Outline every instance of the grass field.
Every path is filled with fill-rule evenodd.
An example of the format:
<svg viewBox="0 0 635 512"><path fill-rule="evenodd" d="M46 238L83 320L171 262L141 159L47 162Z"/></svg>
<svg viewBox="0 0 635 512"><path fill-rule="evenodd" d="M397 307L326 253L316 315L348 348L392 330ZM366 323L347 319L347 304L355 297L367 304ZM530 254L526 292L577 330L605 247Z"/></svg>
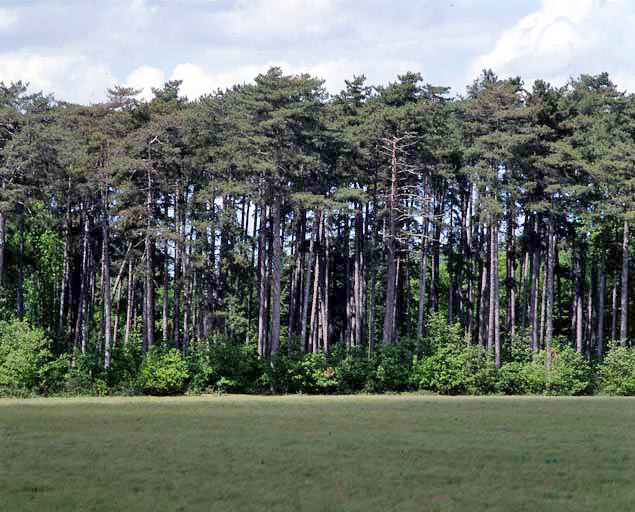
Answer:
<svg viewBox="0 0 635 512"><path fill-rule="evenodd" d="M417 395L389 396L308 397L304 396L266 397L233 396L161 398L0 399L0 511L154 511L199 510L222 511L538 511L635 511L635 400L612 398L446 398Z"/></svg>

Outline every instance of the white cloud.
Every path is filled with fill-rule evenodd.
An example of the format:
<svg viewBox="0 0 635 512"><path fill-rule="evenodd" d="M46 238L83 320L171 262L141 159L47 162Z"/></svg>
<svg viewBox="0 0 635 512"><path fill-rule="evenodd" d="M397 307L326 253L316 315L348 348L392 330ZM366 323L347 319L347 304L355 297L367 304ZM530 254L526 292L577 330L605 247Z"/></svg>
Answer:
<svg viewBox="0 0 635 512"><path fill-rule="evenodd" d="M17 25L18 20L18 16L16 12L5 9L0 9L0 31L5 31L12 28Z"/></svg>
<svg viewBox="0 0 635 512"><path fill-rule="evenodd" d="M63 91L64 95L57 98L68 101L82 103L96 103L103 100L106 89L113 86L116 82L107 66L96 63L91 63L83 57L65 54L55 54L49 55L26 52L0 54L0 80L7 82L20 80L28 83L31 91L41 91L47 94Z"/></svg>
<svg viewBox="0 0 635 512"><path fill-rule="evenodd" d="M260 66L252 65L245 65L223 70L210 71L191 63L183 63L176 66L170 78L172 80L182 80L181 93L192 100L196 99L202 95L212 93L218 89L225 89L237 84L251 82L256 75L263 71Z"/></svg>
<svg viewBox="0 0 635 512"><path fill-rule="evenodd" d="M137 89L141 89L139 97L146 100L150 100L153 97L152 88L161 88L165 82L165 77L163 71L154 67L143 65L134 70L125 80L125 85Z"/></svg>
<svg viewBox="0 0 635 512"><path fill-rule="evenodd" d="M581 74L596 74L607 70L620 87L635 84L635 76L631 71L631 56L635 50L635 43L630 36L635 30L635 5L627 0L542 0L540 9L519 21L501 34L493 49L473 60L465 79L470 80L479 75L482 69L490 68L501 77L520 75L528 83L539 77L556 85L562 85L571 77L576 77Z"/></svg>

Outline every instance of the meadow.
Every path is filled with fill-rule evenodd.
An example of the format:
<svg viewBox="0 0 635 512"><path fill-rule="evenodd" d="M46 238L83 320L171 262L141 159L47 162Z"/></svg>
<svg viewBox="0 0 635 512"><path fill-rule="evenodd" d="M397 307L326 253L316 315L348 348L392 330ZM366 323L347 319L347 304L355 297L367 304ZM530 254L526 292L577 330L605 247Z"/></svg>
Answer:
<svg viewBox="0 0 635 512"><path fill-rule="evenodd" d="M443 397L415 394L373 396L252 396L230 395L164 398L139 397L0 399L0 511L189 511L193 510L230 511L622 511L635 510L635 399L594 397Z"/></svg>

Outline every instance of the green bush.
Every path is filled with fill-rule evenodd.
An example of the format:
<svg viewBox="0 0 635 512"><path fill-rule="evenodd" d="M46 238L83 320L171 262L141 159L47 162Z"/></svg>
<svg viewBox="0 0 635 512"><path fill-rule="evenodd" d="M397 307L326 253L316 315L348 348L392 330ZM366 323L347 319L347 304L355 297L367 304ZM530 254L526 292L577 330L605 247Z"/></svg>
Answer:
<svg viewBox="0 0 635 512"><path fill-rule="evenodd" d="M427 322L427 336L421 340L420 347L421 351L427 355L431 355L435 353L440 349L449 345L460 346L463 342L462 328L459 323L449 324L446 316L440 312L435 312L430 315Z"/></svg>
<svg viewBox="0 0 635 512"><path fill-rule="evenodd" d="M550 354L551 360L551 369L545 372L546 376L545 383L545 392L549 395L579 395L590 394L593 390L594 386L593 373L590 366L584 359L581 354L577 353L573 348L566 346L559 349L552 349ZM547 352L543 351L537 356L538 360L545 363L548 356Z"/></svg>
<svg viewBox="0 0 635 512"><path fill-rule="evenodd" d="M401 392L410 389L412 384L412 376L411 378L414 348L411 344L405 343L402 343L383 347L379 350L371 362L374 366L375 370L370 375L367 386L367 390L376 392L393 391Z"/></svg>
<svg viewBox="0 0 635 512"><path fill-rule="evenodd" d="M444 394L456 395L465 393L467 386L466 363L466 356L463 350L457 344L450 344L439 348L434 354L424 360L422 364L418 366L418 386L419 388L438 392Z"/></svg>
<svg viewBox="0 0 635 512"><path fill-rule="evenodd" d="M543 362L539 361L521 362L517 361L513 361L502 365L498 372L497 387L498 391L509 395L524 394L537 394L544 393L546 382L546 370Z"/></svg>
<svg viewBox="0 0 635 512"><path fill-rule="evenodd" d="M635 395L635 348L617 345L611 347L600 367L600 376L603 389L608 393L618 395Z"/></svg>
<svg viewBox="0 0 635 512"><path fill-rule="evenodd" d="M227 341L209 344L205 343L193 345L188 356L188 364L192 377L191 388L198 391L211 387L219 391L230 392L242 392L255 391L264 371L264 363L258 356L255 346L235 343Z"/></svg>
<svg viewBox="0 0 635 512"><path fill-rule="evenodd" d="M162 346L154 346L146 355L141 365L137 379L137 386L144 394L161 395L168 395L182 393L185 389L190 375L186 361L178 350L174 348L169 348Z"/></svg>
<svg viewBox="0 0 635 512"><path fill-rule="evenodd" d="M335 369L329 365L326 356L321 353L315 354L309 353L294 358L283 354L278 354L272 361L264 377L265 386L276 392L289 393L300 393L317 394L332 393L337 390L338 382Z"/></svg>
<svg viewBox="0 0 635 512"><path fill-rule="evenodd" d="M471 346L463 347L457 344L450 344L438 349L434 354L422 361L415 361L413 380L418 384L419 389L424 389L452 395L468 393L473 394L483 394L495 392L497 381L497 371L492 357L482 348L478 346Z"/></svg>
<svg viewBox="0 0 635 512"><path fill-rule="evenodd" d="M51 342L46 336L42 329L31 327L27 322L15 320L13 321L0 321L0 387L10 390L31 392L42 391L41 385L45 383L47 388L51 386L50 378L55 367L46 365L52 361ZM50 380L46 381L47 372Z"/></svg>
<svg viewBox="0 0 635 512"><path fill-rule="evenodd" d="M354 348L339 361L335 367L335 372L337 383L338 391L345 393L360 391L367 389L371 380L376 370L374 360L369 359L363 349L355 350Z"/></svg>

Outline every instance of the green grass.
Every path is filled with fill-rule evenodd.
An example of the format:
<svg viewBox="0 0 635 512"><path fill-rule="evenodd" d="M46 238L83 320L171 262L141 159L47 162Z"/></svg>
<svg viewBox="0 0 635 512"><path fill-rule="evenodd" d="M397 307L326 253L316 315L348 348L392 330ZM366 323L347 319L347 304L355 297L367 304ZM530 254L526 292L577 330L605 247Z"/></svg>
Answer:
<svg viewBox="0 0 635 512"><path fill-rule="evenodd" d="M195 510L226 511L533 511L635 511L635 400L603 397L579 398L446 398L416 395L397 396L287 397L257 397L103 398L0 400L0 511L158 511Z"/></svg>

